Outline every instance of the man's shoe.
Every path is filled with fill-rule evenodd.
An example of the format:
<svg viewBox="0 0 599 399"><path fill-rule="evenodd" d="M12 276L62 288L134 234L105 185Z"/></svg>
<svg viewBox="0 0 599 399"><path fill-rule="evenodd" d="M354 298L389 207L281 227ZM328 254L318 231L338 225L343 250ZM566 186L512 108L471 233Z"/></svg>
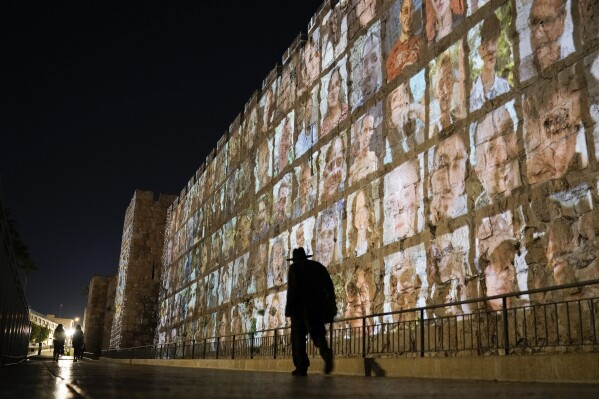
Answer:
<svg viewBox="0 0 599 399"><path fill-rule="evenodd" d="M296 369L291 372L292 376L307 376L307 370Z"/></svg>
<svg viewBox="0 0 599 399"><path fill-rule="evenodd" d="M324 374L329 374L332 372L333 368L333 353L331 349L330 349L323 354L323 359L325 364L324 369Z"/></svg>

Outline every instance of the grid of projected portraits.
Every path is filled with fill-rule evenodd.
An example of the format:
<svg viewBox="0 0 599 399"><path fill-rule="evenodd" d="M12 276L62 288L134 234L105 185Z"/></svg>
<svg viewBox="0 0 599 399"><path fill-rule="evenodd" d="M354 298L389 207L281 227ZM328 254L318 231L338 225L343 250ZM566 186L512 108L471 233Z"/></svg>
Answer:
<svg viewBox="0 0 599 399"><path fill-rule="evenodd" d="M284 316L290 253L300 245L327 267L335 283L340 318L458 301L598 278L597 251L598 224L599 84L599 7L595 1L551 0L347 0L328 5L311 20L305 41L296 41L282 61L282 67L267 75L260 92L250 99L241 114L169 211L162 279L159 340L265 330L289 325ZM502 301L488 300L477 304L431 310L429 317L464 314L480 309L501 310ZM516 303L589 297L598 293L586 288L575 292L517 297L509 300ZM403 316L398 314L367 322L399 321Z"/></svg>

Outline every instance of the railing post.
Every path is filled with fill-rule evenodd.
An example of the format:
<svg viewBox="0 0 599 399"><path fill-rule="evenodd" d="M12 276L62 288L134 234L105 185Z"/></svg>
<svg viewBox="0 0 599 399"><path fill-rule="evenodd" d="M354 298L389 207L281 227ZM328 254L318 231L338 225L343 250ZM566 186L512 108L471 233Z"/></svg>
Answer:
<svg viewBox="0 0 599 399"><path fill-rule="evenodd" d="M273 359L276 359L277 355L277 346L278 348L277 341L277 331L275 328L273 337L274 341L274 350Z"/></svg>
<svg viewBox="0 0 599 399"><path fill-rule="evenodd" d="M254 351L254 332L252 332L250 336L250 359L253 359Z"/></svg>
<svg viewBox="0 0 599 399"><path fill-rule="evenodd" d="M207 344L207 340L205 337L204 341L203 354L203 359L206 359L206 350Z"/></svg>
<svg viewBox="0 0 599 399"><path fill-rule="evenodd" d="M219 357L220 343L220 337L217 337L216 348L216 359L220 358Z"/></svg>
<svg viewBox="0 0 599 399"><path fill-rule="evenodd" d="M504 328L503 327L504 338L504 343L505 355L509 355L509 334L508 323L507 302L507 298L504 296L502 299L502 312L504 323L503 322Z"/></svg>
<svg viewBox="0 0 599 399"><path fill-rule="evenodd" d="M332 322L330 323L329 324L329 346L331 350L333 346L333 322Z"/></svg>
<svg viewBox="0 0 599 399"><path fill-rule="evenodd" d="M420 309L420 357L424 357L425 348L424 343L425 338L424 327L424 309Z"/></svg>
<svg viewBox="0 0 599 399"><path fill-rule="evenodd" d="M366 319L364 316L362 319L362 357L365 358L366 356Z"/></svg>
<svg viewBox="0 0 599 399"><path fill-rule="evenodd" d="M232 338L232 357L230 358L235 359L235 335L233 335Z"/></svg>
<svg viewBox="0 0 599 399"><path fill-rule="evenodd" d="M192 342L192 348L191 359L194 359L195 355L195 339L193 339Z"/></svg>

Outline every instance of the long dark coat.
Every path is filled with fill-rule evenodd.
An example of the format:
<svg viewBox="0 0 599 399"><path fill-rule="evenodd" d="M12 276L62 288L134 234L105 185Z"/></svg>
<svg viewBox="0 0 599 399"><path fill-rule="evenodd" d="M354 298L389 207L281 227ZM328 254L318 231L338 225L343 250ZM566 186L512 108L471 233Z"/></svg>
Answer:
<svg viewBox="0 0 599 399"><path fill-rule="evenodd" d="M333 283L327 270L321 263L306 259L294 261L289 268L287 300L285 311L286 317L297 318L302 318L309 321L326 323L332 322L335 315L337 313Z"/></svg>

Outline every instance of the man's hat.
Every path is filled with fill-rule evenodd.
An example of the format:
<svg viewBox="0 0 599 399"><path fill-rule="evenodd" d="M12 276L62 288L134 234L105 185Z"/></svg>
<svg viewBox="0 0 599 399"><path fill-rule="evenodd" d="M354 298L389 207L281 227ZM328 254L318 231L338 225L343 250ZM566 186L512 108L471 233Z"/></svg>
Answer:
<svg viewBox="0 0 599 399"><path fill-rule="evenodd" d="M313 256L314 255L306 255L305 251L303 247L298 247L300 248L293 249L292 256L292 258L287 259L287 261L291 261L304 260L309 258Z"/></svg>

